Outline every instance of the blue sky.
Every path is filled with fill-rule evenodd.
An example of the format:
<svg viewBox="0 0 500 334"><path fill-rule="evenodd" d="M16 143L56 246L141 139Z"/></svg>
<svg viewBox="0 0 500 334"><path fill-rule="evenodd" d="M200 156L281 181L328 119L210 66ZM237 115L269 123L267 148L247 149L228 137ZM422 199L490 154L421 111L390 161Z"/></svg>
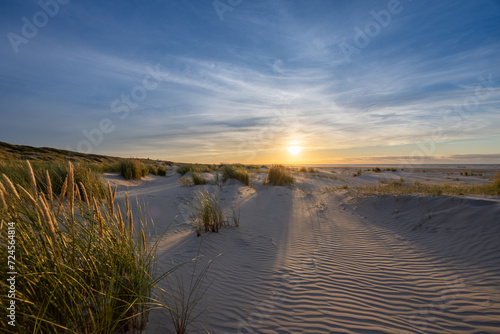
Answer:
<svg viewBox="0 0 500 334"><path fill-rule="evenodd" d="M500 1L268 1L232 0L200 1L96 1L58 0L24 1L4 0L0 5L0 30L3 36L0 45L0 141L35 146L45 146L127 157L146 157L188 162L329 163L409 162L414 163L500 163ZM292 157L286 149L290 146L302 146L300 154Z"/></svg>

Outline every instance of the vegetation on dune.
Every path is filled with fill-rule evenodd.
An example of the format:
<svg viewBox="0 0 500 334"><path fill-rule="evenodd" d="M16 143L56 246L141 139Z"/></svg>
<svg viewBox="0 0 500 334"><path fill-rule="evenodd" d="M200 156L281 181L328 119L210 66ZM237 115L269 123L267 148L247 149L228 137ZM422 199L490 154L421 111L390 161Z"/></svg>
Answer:
<svg viewBox="0 0 500 334"><path fill-rule="evenodd" d="M24 167L16 165L15 171L10 171L16 182L3 172L0 178L0 244L16 246L0 254L0 262L8 264L7 255L15 255L15 271L19 273L14 300L16 304L16 330L20 333L114 333L129 331L141 331L146 325L150 309L157 308L176 309L185 330L190 320L195 303L186 304L168 300L168 304L153 291L158 288L157 283L182 266L177 266L160 276L155 272L157 243L150 243L150 235L147 231L148 220L139 212L134 214L127 198L121 206L115 203L116 188L104 187L103 199L88 189L102 186L101 179L78 180L77 168L70 163L66 168L58 167L66 172L60 192L55 196L52 172L42 172L28 162ZM0 272L0 290L9 291L7 270ZM9 328L5 307L0 313L0 328ZM205 274L193 278L198 282L192 289L199 289ZM191 296L195 292L188 289L187 294ZM83 170L90 173L90 169Z"/></svg>
<svg viewBox="0 0 500 334"><path fill-rule="evenodd" d="M177 334L182 334L187 333L188 326L198 318L204 311L197 311L197 307L203 298L208 288L203 282L206 277L207 273L212 261L211 259L201 270L198 274L197 271L198 260L191 263L193 268L189 278L185 278L183 272L183 268L174 272L171 276L166 279L168 287L159 289L163 292L163 297L160 301L160 305L166 310L172 321Z"/></svg>
<svg viewBox="0 0 500 334"><path fill-rule="evenodd" d="M222 169L222 173L223 181L224 182L229 179L234 179L238 180L244 184L248 186L250 186L250 179L248 171L243 167L239 165L223 165Z"/></svg>
<svg viewBox="0 0 500 334"><path fill-rule="evenodd" d="M166 176L166 166L162 165L151 164L146 164L136 159L126 159L121 162L120 167L120 172L123 177L127 180L139 180L149 174L161 176Z"/></svg>
<svg viewBox="0 0 500 334"><path fill-rule="evenodd" d="M299 170L300 173L319 173L319 170L315 169L312 167L307 168L305 167L301 167Z"/></svg>
<svg viewBox="0 0 500 334"><path fill-rule="evenodd" d="M407 183L403 180L386 182L371 186L365 186L350 188L359 193L366 194L395 194L400 195L419 194L423 194L435 196L446 195L471 195L475 194L480 195L487 195L500 196L500 178L496 178L491 184L483 184L479 185L473 184L424 184L419 182ZM324 190L334 191L341 189L348 189L347 185L340 187L328 187Z"/></svg>
<svg viewBox="0 0 500 334"><path fill-rule="evenodd" d="M193 184L196 185L204 185L208 183L206 179L201 176L199 175L201 174L191 171L190 174L192 178Z"/></svg>
<svg viewBox="0 0 500 334"><path fill-rule="evenodd" d="M48 181L50 178L50 186L53 197L60 194L69 172L68 164L64 164L60 162L52 162L39 161L29 164L36 178L44 181L37 183L37 190L47 193L48 189ZM106 189L100 175L99 169L94 164L86 163L76 163L73 168L74 180L77 185L85 187L88 194L99 199L104 198ZM31 188L30 179L28 171L25 167L25 163L18 161L0 161L0 175L5 174L13 183L21 186L25 189Z"/></svg>
<svg viewBox="0 0 500 334"><path fill-rule="evenodd" d="M193 212L192 213L192 217L196 224L197 235L201 235L202 229L206 232L218 232L220 228L224 226L225 222L224 216L217 197L216 195L205 190L201 190L195 194L195 198L192 205Z"/></svg>
<svg viewBox="0 0 500 334"><path fill-rule="evenodd" d="M213 165L193 164L184 164L186 165L182 165L177 168L177 173L178 173L182 176L190 172L201 173L205 173L203 172L209 173L213 171L218 169L218 165Z"/></svg>
<svg viewBox="0 0 500 334"><path fill-rule="evenodd" d="M274 186L281 186L289 184L293 184L294 180L293 181L293 176L289 174L286 172L286 168L282 165L272 165L268 172L267 179L265 183L270 184Z"/></svg>
<svg viewBox="0 0 500 334"><path fill-rule="evenodd" d="M146 220L139 220L134 229L133 214L128 203L122 208L114 203L115 192L109 186L104 202L87 191L85 184L76 182L76 175L71 163L58 199L53 196L50 178L37 177L28 162L27 172L30 183L28 187L13 183L4 173L0 187L0 207L2 231L0 243L6 245L10 241L4 232L11 224L15 231L15 257L16 271L23 274L17 288L15 300L20 307L16 309L16 329L21 333L110 333L118 331L144 328L152 302L151 291L153 285L154 254L157 246L149 244L146 229ZM6 271L2 271L0 284L2 291L8 291ZM8 328L6 316L1 316L0 324L4 328ZM2 263L7 263L6 251L0 255ZM44 184L46 189L40 189L39 184Z"/></svg>
<svg viewBox="0 0 500 334"><path fill-rule="evenodd" d="M232 209L232 216L227 217L223 212L216 194L212 193L205 189L196 192L194 198L190 206L191 208L191 216L195 224L195 229L198 236L199 236L204 232L217 232L224 227L239 226L239 211Z"/></svg>
<svg viewBox="0 0 500 334"><path fill-rule="evenodd" d="M88 163L93 164L96 166L114 166L113 171L119 171L119 164L124 160L124 158L92 154L88 154L70 151L44 147L42 148L20 145L14 145L2 142L0 142L0 159L3 160L22 161L26 160L44 162L55 162L66 163L70 161L74 163ZM136 159L145 164L152 164L154 161L150 159ZM170 161L162 161L156 160L157 163L162 163L171 166L174 164ZM103 172L110 172L109 170Z"/></svg>
<svg viewBox="0 0 500 334"><path fill-rule="evenodd" d="M139 180L144 176L146 176L148 172L148 168L144 166L143 165L142 163L137 160L133 159L129 159L127 160L122 162L121 164L121 168L120 172L123 177L127 180Z"/></svg>

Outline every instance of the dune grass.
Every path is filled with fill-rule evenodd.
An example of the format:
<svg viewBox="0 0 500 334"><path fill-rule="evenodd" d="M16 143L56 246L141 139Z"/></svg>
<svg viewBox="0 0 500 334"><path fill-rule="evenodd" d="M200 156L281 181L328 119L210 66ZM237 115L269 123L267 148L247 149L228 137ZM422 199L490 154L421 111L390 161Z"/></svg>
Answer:
<svg viewBox="0 0 500 334"><path fill-rule="evenodd" d="M192 208L192 217L196 224L196 231L198 236L200 236L202 231L207 232L218 232L220 228L224 226L226 222L223 213L216 195L205 190L200 190L195 195L194 201L191 206Z"/></svg>
<svg viewBox="0 0 500 334"><path fill-rule="evenodd" d="M2 175L0 190L1 235L0 243L6 246L8 239L3 232L9 222L15 226L16 270L19 274L16 295L16 330L20 333L110 333L127 330L140 330L145 326L152 303L151 292L153 288L156 244L150 245L146 231L147 220L140 218L134 230L133 214L128 203L122 208L114 203L115 192L109 187L104 202L89 194L85 185L76 181L71 163L61 192L58 199L53 197L49 179L37 178L28 162L27 169L31 185L26 188L11 181L6 175ZM7 291L6 271L2 271L0 285L2 291ZM0 327L8 328L6 316L1 316ZM1 263L7 263L6 252L0 254ZM39 184L44 184L47 191L39 190Z"/></svg>
<svg viewBox="0 0 500 334"><path fill-rule="evenodd" d="M157 294L158 283L181 267L177 266L159 276L156 272L156 255L157 243L150 242L151 236L147 231L148 219L140 212L134 215L127 197L122 206L115 203L116 188L106 187L104 200L86 190L95 182L102 183L101 179L90 179L83 182L77 181L76 170L69 162L60 194L54 197L51 174L47 171L39 177L28 161L24 169L13 174L20 180L21 175L26 175L27 185L16 184L3 172L0 181L0 245L14 245L6 232L8 225L15 228L15 271L19 273L16 278L16 294L14 298L16 309L16 333L101 333L140 332L145 328L150 310L156 308L177 309L180 323L185 324L183 333L189 323L193 305L170 300L166 305ZM0 271L0 290L9 291L7 270ZM6 310L3 306L0 315L0 328L9 329ZM0 252L0 261L6 265L8 252ZM203 280L203 274L195 280ZM194 290L187 294L197 294ZM198 284L191 288L197 290Z"/></svg>
<svg viewBox="0 0 500 334"><path fill-rule="evenodd" d="M201 189L195 193L193 201L190 205L191 217L195 224L195 229L198 237L204 232L219 232L220 228L238 227L240 222L240 216L239 209L231 208L231 213L226 215L223 211L221 207L216 194L212 193L205 189Z"/></svg>
<svg viewBox="0 0 500 334"><path fill-rule="evenodd" d="M209 173L213 171L218 169L218 165L213 165L193 164L184 164L186 165L182 165L177 168L177 173L178 173L182 176L190 172L201 173Z"/></svg>
<svg viewBox="0 0 500 334"><path fill-rule="evenodd" d="M206 179L203 178L200 174L196 172L191 171L189 172L190 174L194 185L205 185L208 183Z"/></svg>
<svg viewBox="0 0 500 334"><path fill-rule="evenodd" d="M268 172L267 179L265 183L270 184L274 186L281 186L289 184L293 184L294 180L293 181L293 176L289 174L286 172L286 168L282 165L272 165Z"/></svg>
<svg viewBox="0 0 500 334"><path fill-rule="evenodd" d="M401 181L391 181L387 183L383 183L378 185L370 186L353 187L352 190L362 194L392 194L399 195L422 194L434 196L447 195L485 195L500 196L500 178L494 180L491 184L483 184L479 185L473 184L425 184L418 182L408 183ZM329 187L324 190L335 191L339 189L348 189L347 185L340 187Z"/></svg>
<svg viewBox="0 0 500 334"><path fill-rule="evenodd" d="M147 166L145 166L139 161L135 159L127 159L121 163L121 175L127 180L139 180L143 177L147 175L149 171Z"/></svg>
<svg viewBox="0 0 500 334"><path fill-rule="evenodd" d="M53 197L60 194L69 171L69 165L59 162L31 162L30 166L36 178L45 181L37 183L37 190L47 193L47 174L50 179L51 188ZM75 183L79 185L81 184L85 185L88 195L101 199L105 197L106 192L106 188L101 178L99 169L109 169L113 167L109 164L100 167L92 163L76 163L73 168L73 174ZM13 184L19 185L26 189L31 187L28 171L24 162L16 161L0 161L0 175L4 174L10 179Z"/></svg>
<svg viewBox="0 0 500 334"><path fill-rule="evenodd" d="M199 310L198 307L210 285L204 283L209 268L214 260L209 260L207 264L202 268L200 272L197 272L198 262L200 257L201 243L198 252L198 256L193 260L181 265L182 266L166 279L167 287L160 289L162 296L160 303L167 312L171 319L177 334L182 334L187 333L188 326L198 318L206 309ZM186 278L184 273L187 266L193 266L192 271L189 278Z"/></svg>
<svg viewBox="0 0 500 334"><path fill-rule="evenodd" d="M298 172L303 173L318 173L320 172L316 169L312 167L307 168L305 167L301 167Z"/></svg>
<svg viewBox="0 0 500 334"><path fill-rule="evenodd" d="M234 165L223 165L222 169L222 173L223 181L224 182L229 179L234 179L238 180L244 184L248 186L250 186L250 179L248 171L242 166Z"/></svg>

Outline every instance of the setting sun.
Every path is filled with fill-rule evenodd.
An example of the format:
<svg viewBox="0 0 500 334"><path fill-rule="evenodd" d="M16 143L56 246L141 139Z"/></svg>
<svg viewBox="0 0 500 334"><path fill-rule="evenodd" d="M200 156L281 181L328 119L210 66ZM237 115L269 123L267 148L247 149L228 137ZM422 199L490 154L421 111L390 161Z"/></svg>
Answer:
<svg viewBox="0 0 500 334"><path fill-rule="evenodd" d="M290 146L289 148L288 146L288 150L292 155L296 155L301 151L302 147L298 146Z"/></svg>

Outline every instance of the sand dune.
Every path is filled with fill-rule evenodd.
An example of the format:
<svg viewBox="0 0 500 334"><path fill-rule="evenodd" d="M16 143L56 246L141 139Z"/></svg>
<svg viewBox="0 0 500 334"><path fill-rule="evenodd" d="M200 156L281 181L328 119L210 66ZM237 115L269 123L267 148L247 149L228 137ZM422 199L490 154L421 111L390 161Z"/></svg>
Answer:
<svg viewBox="0 0 500 334"><path fill-rule="evenodd" d="M340 181L296 175L296 187L267 187L259 183L260 174L252 189L235 181L219 190L217 186L207 186L210 191L216 192L223 207L239 206L241 214L240 226L197 237L186 213L185 202L191 200L195 187L181 187L177 175L164 178L153 177L145 182L132 184L107 176L113 182L120 184L120 197L126 189L130 194L147 203L158 230L170 227L160 243L159 260L164 269L169 269L172 260L177 262L196 256L199 246L203 257L201 263L216 257L206 280L211 283L203 302L207 309L189 331L201 334L205 329L212 333L500 333L500 202L493 198L470 198L451 196L359 196L348 190L326 191L323 186ZM159 313L153 313L146 333L167 333L172 331L169 317ZM369 183L371 176L349 178L346 172L345 179Z"/></svg>

